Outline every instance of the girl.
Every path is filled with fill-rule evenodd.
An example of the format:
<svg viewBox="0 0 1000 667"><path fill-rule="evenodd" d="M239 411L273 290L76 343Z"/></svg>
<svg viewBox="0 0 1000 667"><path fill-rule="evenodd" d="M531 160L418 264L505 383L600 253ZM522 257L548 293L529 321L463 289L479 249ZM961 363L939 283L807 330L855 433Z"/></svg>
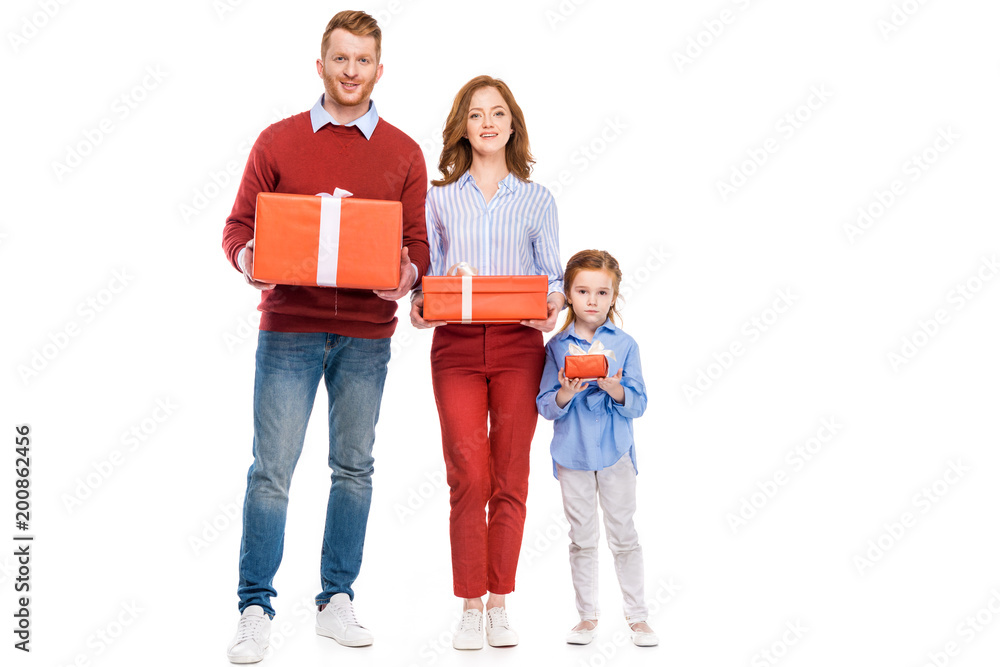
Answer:
<svg viewBox="0 0 1000 667"><path fill-rule="evenodd" d="M528 180L532 161L524 117L509 88L498 79L480 75L465 84L456 96L443 133L443 148L439 165L442 175L426 195L426 219L432 266L426 275L445 276L449 266L464 261L477 268L480 275L548 275L548 318L512 324L452 324L423 320L423 295L416 291L411 299L411 323L418 328L435 327L431 352L431 376L439 415L450 496L450 534L454 594L463 600L462 622L452 641L455 649L482 649L484 628L490 646L514 646L519 640L506 615L505 596L513 591L525 519L530 445L537 421L535 398L544 360L542 332L552 331L564 302L556 206L547 188Z"/></svg>
<svg viewBox="0 0 1000 667"><path fill-rule="evenodd" d="M615 258L605 251L585 250L574 255L567 264L564 275L568 315L562 328L547 344L544 370L536 403L541 416L555 421L551 450L554 472L561 485L565 513L570 526L570 564L580 621L566 637L569 644L586 644L591 641L598 622L597 549L599 534L597 505L600 500L605 526L624 600L624 611L636 646L655 646L659 640L647 623L642 552L634 526L636 469L632 419L643 415L647 402L638 349L634 339L616 326L615 319L621 272ZM608 358L609 376L590 381L566 377L563 364L571 344L591 353L604 353Z"/></svg>

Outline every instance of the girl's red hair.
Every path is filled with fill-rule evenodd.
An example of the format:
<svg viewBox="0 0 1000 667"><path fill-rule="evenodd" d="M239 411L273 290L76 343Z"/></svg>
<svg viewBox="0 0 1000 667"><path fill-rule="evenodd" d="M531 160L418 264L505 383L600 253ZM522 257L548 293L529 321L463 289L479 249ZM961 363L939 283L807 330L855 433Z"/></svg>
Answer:
<svg viewBox="0 0 1000 667"><path fill-rule="evenodd" d="M564 292L567 298L568 312L566 319L559 331L565 330L576 318L574 310L569 302L573 283L578 273L583 270L606 271L611 275L614 294L608 316L617 326L616 316L621 317L617 307L617 301L622 275L617 261L608 251L589 249L578 252L571 257L566 266L564 277Z"/></svg>

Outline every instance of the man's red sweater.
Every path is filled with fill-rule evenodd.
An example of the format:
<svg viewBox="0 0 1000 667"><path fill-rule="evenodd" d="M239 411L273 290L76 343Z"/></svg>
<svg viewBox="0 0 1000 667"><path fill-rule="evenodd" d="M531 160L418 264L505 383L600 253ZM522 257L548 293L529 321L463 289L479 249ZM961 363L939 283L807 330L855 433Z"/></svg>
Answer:
<svg viewBox="0 0 1000 667"><path fill-rule="evenodd" d="M358 127L327 124L314 134L308 111L275 123L263 131L252 148L234 205L223 231L223 248L233 266L240 270L236 260L239 252L254 235L256 197L259 191L314 195L339 188L350 191L356 198L401 201L403 206L403 243L417 269L417 285L430 264L425 225L426 168L420 147L403 132L380 118L370 139L366 139ZM392 335L396 324L396 303L379 298L370 290L279 285L272 290L262 291L259 309L262 313L260 329L289 332L327 332L362 338L385 338Z"/></svg>

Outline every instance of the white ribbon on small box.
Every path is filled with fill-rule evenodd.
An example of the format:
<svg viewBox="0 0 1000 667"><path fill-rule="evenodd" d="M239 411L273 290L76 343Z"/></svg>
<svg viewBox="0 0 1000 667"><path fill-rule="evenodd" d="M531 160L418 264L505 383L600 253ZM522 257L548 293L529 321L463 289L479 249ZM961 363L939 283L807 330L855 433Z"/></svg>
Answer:
<svg viewBox="0 0 1000 667"><path fill-rule="evenodd" d="M478 270L464 261L455 264L447 270L446 276L460 276L462 279L462 323L471 323L472 317L472 276L478 275Z"/></svg>
<svg viewBox="0 0 1000 667"><path fill-rule="evenodd" d="M334 194L319 193L315 196L321 196L321 205L319 243L319 250L316 281L317 285L331 287L337 287L337 279L342 198L352 196L351 192L335 187Z"/></svg>
<svg viewBox="0 0 1000 667"><path fill-rule="evenodd" d="M594 341L588 350L584 350L579 346L574 343L570 343L568 347L568 351L570 355L604 355L613 360L617 360L614 351L609 349L605 349L601 341Z"/></svg>
<svg viewBox="0 0 1000 667"><path fill-rule="evenodd" d="M574 356L583 355L604 355L613 360L617 361L614 351L609 349L605 349L601 341L594 341L588 350L584 350L579 346L574 343L570 343L568 347L569 354ZM597 410L604 409L603 406L608 395L602 392L596 391L591 391L586 398L586 404L590 410Z"/></svg>

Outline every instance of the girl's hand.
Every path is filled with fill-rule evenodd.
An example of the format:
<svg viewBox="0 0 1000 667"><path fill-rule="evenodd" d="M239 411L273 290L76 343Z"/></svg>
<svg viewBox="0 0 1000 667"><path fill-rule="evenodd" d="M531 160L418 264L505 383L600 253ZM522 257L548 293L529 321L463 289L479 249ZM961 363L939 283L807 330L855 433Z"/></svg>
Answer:
<svg viewBox="0 0 1000 667"><path fill-rule="evenodd" d="M624 389L621 384L622 374L622 370L620 367L615 375L597 379L598 387L607 393L619 404L624 404L625 396Z"/></svg>
<svg viewBox="0 0 1000 667"><path fill-rule="evenodd" d="M563 408L572 399L574 395L589 387L589 382L586 382L579 378L569 378L565 377L564 368L559 368L558 377L561 387L556 394L555 401L559 408Z"/></svg>

